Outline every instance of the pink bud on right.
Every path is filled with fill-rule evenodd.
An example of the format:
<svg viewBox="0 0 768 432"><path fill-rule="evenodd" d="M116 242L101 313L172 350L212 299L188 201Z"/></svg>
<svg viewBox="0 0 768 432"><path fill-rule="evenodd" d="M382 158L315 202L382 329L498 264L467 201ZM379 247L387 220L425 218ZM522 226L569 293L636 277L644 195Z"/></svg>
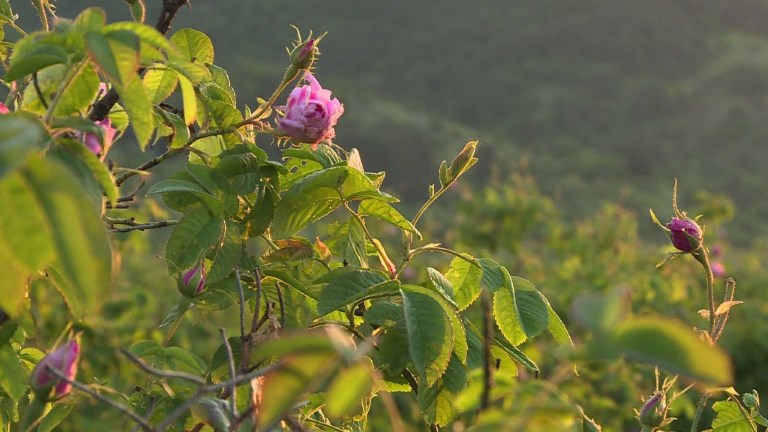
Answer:
<svg viewBox="0 0 768 432"><path fill-rule="evenodd" d="M80 351L80 347L76 339L73 339L68 342L47 355L36 365L30 377L30 386L36 393L45 395L44 397L52 399L58 399L66 395L70 392L72 387L70 383L57 377L48 367L54 368L61 372L64 376L70 380L74 380L77 373L77 367Z"/></svg>
<svg viewBox="0 0 768 432"><path fill-rule="evenodd" d="M86 133L84 137L84 145L95 154L100 156L103 152L105 153L111 146L115 136L117 133L117 129L113 128L109 117L94 123L102 128L103 138L103 142L97 134L91 133Z"/></svg>

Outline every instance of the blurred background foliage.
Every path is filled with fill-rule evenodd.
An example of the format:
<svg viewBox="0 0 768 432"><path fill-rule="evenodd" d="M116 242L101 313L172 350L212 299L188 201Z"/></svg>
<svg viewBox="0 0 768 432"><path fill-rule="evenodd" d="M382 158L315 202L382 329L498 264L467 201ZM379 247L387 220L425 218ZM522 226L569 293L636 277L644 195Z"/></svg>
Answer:
<svg viewBox="0 0 768 432"><path fill-rule="evenodd" d="M216 62L228 70L239 99L252 107L273 89L285 63L284 47L294 34L288 24L330 34L322 41L318 75L347 107L335 140L344 147L358 147L369 171L387 170L386 185L414 206L427 196L427 185L436 181L437 166L468 138L480 138L479 163L467 178L474 183L459 185L423 229L457 250L472 250L476 256L491 256L537 285L565 320L578 345L590 335L568 316L576 297L624 286L630 292L634 313L670 316L706 326L696 312L706 304L704 283L689 256L653 268L669 249L663 235L650 224L646 209L653 207L661 217L669 216L672 178L680 179L680 206L703 216L709 246L722 249L720 260L737 282L737 297L747 302L735 309L721 343L733 356L737 391L768 393L768 327L761 325L768 312L764 291L768 280L765 251L768 244L767 197L768 133L768 3L752 0L728 2L603 0L564 3L556 0L509 2L499 0L430 2L397 0L382 2L271 0L254 2L193 0L190 10L182 10L173 27L195 27L210 35L217 49ZM175 301L175 287L157 253L165 233L116 235L120 278L112 295L104 303L104 321L85 331L84 345L92 347L83 363L83 376L113 377L115 387L141 382L140 374L110 349L144 339L161 339L163 332L156 328ZM640 395L653 392L652 371L622 363L584 366L580 374L558 383L561 390L608 430L633 430ZM185 319L195 323L174 342L202 355L216 346L215 329L229 319L221 313L209 322L203 313ZM547 346L524 346L547 378L564 361ZM71 423L72 430L93 430L112 413L94 404ZM60 16L71 17L94 1L70 0L57 4ZM124 2L102 3L111 21L130 18ZM680 417L691 416L692 401L683 397L672 412ZM418 415L413 400L397 398L403 415ZM116 158L138 161L134 147L117 151ZM21 4L13 6L31 29L33 16ZM53 335L68 319L62 313L60 322L45 323ZM167 210L156 204L143 210L157 218ZM384 416L370 418L372 431L387 421ZM149 3L149 22L158 8ZM404 275L420 281L425 275Z"/></svg>

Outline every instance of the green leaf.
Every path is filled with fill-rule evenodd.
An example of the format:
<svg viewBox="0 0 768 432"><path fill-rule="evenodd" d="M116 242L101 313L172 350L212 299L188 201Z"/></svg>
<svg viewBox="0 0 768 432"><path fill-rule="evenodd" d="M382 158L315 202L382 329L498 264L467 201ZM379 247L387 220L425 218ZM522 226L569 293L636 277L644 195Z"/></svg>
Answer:
<svg viewBox="0 0 768 432"><path fill-rule="evenodd" d="M481 267L461 258L456 257L451 261L449 269L444 276L452 285L456 302L460 310L464 310L474 302L479 297L481 288L480 284L483 274Z"/></svg>
<svg viewBox="0 0 768 432"><path fill-rule="evenodd" d="M505 338L516 347L530 338L537 336L547 328L549 315L546 304L539 293L530 282L520 278L511 278L506 270L502 268L506 281L505 286L494 294L493 312L496 322Z"/></svg>
<svg viewBox="0 0 768 432"><path fill-rule="evenodd" d="M482 270L482 280L489 292L493 293L504 286L505 280L505 276L499 264L491 259L483 258L479 258L475 260L480 266Z"/></svg>
<svg viewBox="0 0 768 432"><path fill-rule="evenodd" d="M257 423L260 430L267 430L269 426L280 420L295 403L299 397L310 389L316 386L319 381L325 378L328 370L336 364L335 355L324 352L316 353L306 352L304 353L287 355L281 359L280 366L264 376L261 388L262 394Z"/></svg>
<svg viewBox="0 0 768 432"><path fill-rule="evenodd" d="M178 78L180 87L182 92L183 104L184 120L187 125L192 125L197 120L197 99L193 85L185 76L179 74Z"/></svg>
<svg viewBox="0 0 768 432"><path fill-rule="evenodd" d="M454 299L454 290L452 285L448 279L441 273L434 268L428 267L427 270L429 278L432 284L437 291L447 302L451 304L455 307L458 307Z"/></svg>
<svg viewBox="0 0 768 432"><path fill-rule="evenodd" d="M18 52L14 51L8 71L4 77L4 81L9 82L14 81L41 70L49 66L57 64L66 64L68 60L67 52L62 47L51 45L38 45L34 42L31 42L30 49Z"/></svg>
<svg viewBox="0 0 768 432"><path fill-rule="evenodd" d="M95 30L97 31L103 28L106 22L106 14L104 10L98 7L89 7L80 13L76 18L74 22L74 26L83 30Z"/></svg>
<svg viewBox="0 0 768 432"><path fill-rule="evenodd" d="M188 269L200 260L208 249L219 240L223 223L221 219L213 218L205 208L197 208L187 213L174 228L166 246L166 258L168 262L169 272L174 273Z"/></svg>
<svg viewBox="0 0 768 432"><path fill-rule="evenodd" d="M134 33L124 30L118 30L105 34L94 31L87 32L85 36L86 47L89 56L110 79L116 87L125 87L136 78L140 62L139 49L139 39Z"/></svg>
<svg viewBox="0 0 768 432"><path fill-rule="evenodd" d="M59 100L54 111L55 116L59 117L73 114L80 116L93 102L99 87L99 79L91 65L87 63L72 80L66 91ZM42 115L47 111L47 104L53 100L63 80L67 79L71 68L64 65L55 65L44 69L37 74L39 93L33 85L26 88L23 94L22 109ZM45 102L40 100L41 94Z"/></svg>
<svg viewBox="0 0 768 432"><path fill-rule="evenodd" d="M206 34L196 30L186 28L178 31L171 36L170 40L177 48L177 52L173 53L172 58L205 64L209 64L213 63L214 55L214 50L213 45L210 39Z"/></svg>
<svg viewBox="0 0 768 432"><path fill-rule="evenodd" d="M183 147L188 143L190 136L190 132L188 127L185 123L183 119L176 115L157 107L157 111L163 119L166 125L170 125L170 133L172 136L170 144L170 148L177 149Z"/></svg>
<svg viewBox="0 0 768 432"><path fill-rule="evenodd" d="M170 42L158 31L152 27L141 23L126 21L119 22L113 23L106 25L103 29L103 31L106 35L116 31L129 31L138 37L142 44L146 44L166 52L167 53L172 53L174 49Z"/></svg>
<svg viewBox="0 0 768 432"><path fill-rule="evenodd" d="M178 83L178 75L174 70L162 67L150 68L144 75L143 82L149 97L154 105L162 102L172 94Z"/></svg>
<svg viewBox="0 0 768 432"><path fill-rule="evenodd" d="M363 409L362 405L372 397L372 393L374 381L373 378L375 373L373 364L370 358L364 356L360 361L341 371L331 383L325 396L326 405L325 411L329 417L336 418L340 418L352 415Z"/></svg>
<svg viewBox="0 0 768 432"><path fill-rule="evenodd" d="M148 143L154 129L153 108L152 102L147 95L146 91L141 80L136 79L131 81L125 87L116 86L117 91L121 99L122 104L127 112L131 122L132 127L140 148L144 150Z"/></svg>
<svg viewBox="0 0 768 432"><path fill-rule="evenodd" d="M529 358L526 354L505 340L498 338L494 338L495 346L499 347L504 352L517 363L525 367L534 373L536 377L539 373L539 369L535 362Z"/></svg>
<svg viewBox="0 0 768 432"><path fill-rule="evenodd" d="M232 273L235 267L240 260L242 253L243 245L238 231L236 226L230 222L225 226L227 227L226 234L223 244L217 248L213 260L213 264L206 278L207 283L214 283L222 280Z"/></svg>
<svg viewBox="0 0 768 432"><path fill-rule="evenodd" d="M712 424L712 432L754 432L753 425L745 418L737 403L730 401L719 401L714 403L712 407L716 414Z"/></svg>
<svg viewBox="0 0 768 432"><path fill-rule="evenodd" d="M248 234L253 237L261 235L267 230L273 219L275 210L279 198L272 187L265 186L263 194L260 195L259 199L246 217L246 221L248 224Z"/></svg>
<svg viewBox="0 0 768 432"><path fill-rule="evenodd" d="M164 198L171 196L172 200L174 198L173 194L191 194L199 201L203 203L212 211L217 213L221 211L223 205L215 196L196 182L180 179L170 179L160 181L154 185L148 190L147 194L163 194ZM172 203L166 202L169 206L173 207Z"/></svg>
<svg viewBox="0 0 768 432"><path fill-rule="evenodd" d="M93 176L96 181L101 187L108 200L113 203L117 202L118 195L118 191L111 173L107 167L100 161L96 155L87 148L79 141L68 138L62 138L56 141L61 146L75 155L82 160Z"/></svg>
<svg viewBox="0 0 768 432"><path fill-rule="evenodd" d="M22 180L27 191L36 201L43 221L41 228L50 233L57 260L51 272L62 294L75 316L82 317L85 313L94 311L103 291L110 287L111 271L111 250L98 212L81 193L81 188L78 182L67 169L53 159L41 159L34 156L20 172Z"/></svg>
<svg viewBox="0 0 768 432"><path fill-rule="evenodd" d="M437 294L425 288L413 285L403 285L400 290L403 300L403 309L408 335L408 343L411 359L420 377L425 380L428 386L432 386L443 374L448 366L453 348L454 337L451 322Z"/></svg>
<svg viewBox="0 0 768 432"><path fill-rule="evenodd" d="M358 220L351 216L344 224L333 224L328 227L328 232L330 237L327 241L328 247L332 250L334 254L340 258L350 266L361 268L368 268L368 258L366 248L366 239L364 229Z"/></svg>
<svg viewBox="0 0 768 432"><path fill-rule="evenodd" d="M19 401L26 392L28 387L29 373L22 364L17 354L10 345L0 346L0 386L13 401Z"/></svg>
<svg viewBox="0 0 768 432"><path fill-rule="evenodd" d="M390 280L384 273L368 270L354 270L342 274L333 279L322 291L318 299L318 314L322 316L348 305L352 305L369 298L390 295L396 295L398 292L399 282Z"/></svg>
<svg viewBox="0 0 768 432"><path fill-rule="evenodd" d="M69 405L59 403L54 405L50 411L45 416L36 430L38 432L48 432L52 431L65 419L69 416L74 407L73 405Z"/></svg>
<svg viewBox="0 0 768 432"><path fill-rule="evenodd" d="M240 195L246 195L254 191L261 179L261 177L258 172L260 161L258 157L252 153L238 153L224 156L220 158L219 163L214 172L215 176L220 179L219 183L223 190Z"/></svg>
<svg viewBox="0 0 768 432"><path fill-rule="evenodd" d="M79 116L94 102L99 86L99 79L91 64L86 64L72 80L55 107L54 115L58 117L75 114ZM22 108L43 115L47 109L47 103L51 102L61 83L69 72L68 66L62 65L55 65L46 68L38 73L38 85L41 93L46 100L46 105L42 102L34 86L28 86L23 95Z"/></svg>
<svg viewBox="0 0 768 432"><path fill-rule="evenodd" d="M391 200L389 196L380 192L369 178L353 168L346 166L339 166L315 171L294 182L282 198L276 210L273 226L273 235L279 238L291 236L309 224L327 215L341 204L340 194L346 200L371 199Z"/></svg>
<svg viewBox="0 0 768 432"><path fill-rule="evenodd" d="M439 379L434 385L428 386L420 386L417 395L417 401L421 410L425 421L429 424L435 424L439 426L447 426L450 422L454 420L459 413L454 407L454 401L460 392L466 387L467 381L467 373L466 369L456 357L452 356L448 367L444 376Z"/></svg>
<svg viewBox="0 0 768 432"><path fill-rule="evenodd" d="M373 200L365 200L360 203L358 210L358 214L375 217L398 227L406 231L412 232L417 235L420 240L422 238L421 233L401 214L393 207L386 202L379 200L371 199Z"/></svg>
<svg viewBox="0 0 768 432"><path fill-rule="evenodd" d="M698 380L704 384L716 386L728 386L732 381L732 367L728 356L721 348L709 344L701 339L688 327L675 321L658 317L626 320L616 328L610 340L610 348L623 354L632 360L656 365L673 374L678 374Z"/></svg>
<svg viewBox="0 0 768 432"><path fill-rule="evenodd" d="M548 325L547 329L559 345L574 346L572 339L564 323L549 303L547 299L542 296L542 298L546 304L548 315Z"/></svg>
<svg viewBox="0 0 768 432"><path fill-rule="evenodd" d="M0 179L4 176L25 162L26 158L34 152L42 150L50 141L50 137L45 127L36 116L25 113L10 113L0 117Z"/></svg>
<svg viewBox="0 0 768 432"><path fill-rule="evenodd" d="M149 340L145 340L136 342L129 347L129 351L136 356L140 358L151 356L157 356L158 354L162 354L166 349L156 341Z"/></svg>
<svg viewBox="0 0 768 432"><path fill-rule="evenodd" d="M166 348L163 354L166 362L171 369L175 370L182 369L177 365L180 364L186 366L190 371L201 375L205 373L206 367L204 361L197 356L177 346L172 346L167 348Z"/></svg>

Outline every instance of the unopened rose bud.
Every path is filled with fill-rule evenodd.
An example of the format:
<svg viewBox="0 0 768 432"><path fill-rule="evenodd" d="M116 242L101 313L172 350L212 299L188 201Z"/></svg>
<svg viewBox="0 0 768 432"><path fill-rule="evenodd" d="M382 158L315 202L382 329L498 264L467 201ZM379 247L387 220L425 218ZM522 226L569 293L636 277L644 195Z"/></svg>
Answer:
<svg viewBox="0 0 768 432"><path fill-rule="evenodd" d="M670 222L665 225L670 230L669 235L672 243L674 247L681 251L690 253L696 251L700 246L702 242L702 231L698 224L694 221L687 218L682 219L674 217Z"/></svg>
<svg viewBox="0 0 768 432"><path fill-rule="evenodd" d="M117 130L111 126L111 121L107 118L97 121L94 123L102 128L103 140L96 134L92 133L86 133L84 137L84 145L95 154L100 155L107 152L111 146L115 136L117 134Z"/></svg>
<svg viewBox="0 0 768 432"><path fill-rule="evenodd" d="M178 281L178 290L184 295L190 297L196 297L202 294L205 290L205 284L206 272L204 263L201 263L191 268L183 273Z"/></svg>
<svg viewBox="0 0 768 432"><path fill-rule="evenodd" d="M49 400L58 399L68 394L71 390L71 384L68 382L57 377L48 367L54 368L59 371L68 379L74 380L77 373L77 366L80 349L77 339L73 339L68 342L47 355L36 365L30 377L30 385L34 392Z"/></svg>
<svg viewBox="0 0 768 432"><path fill-rule="evenodd" d="M750 393L745 393L742 397L743 402L745 407L758 410L760 407L760 402L759 395L755 389Z"/></svg>
<svg viewBox="0 0 768 432"><path fill-rule="evenodd" d="M300 44L293 49L290 54L291 66L297 70L306 70L311 67L315 59L315 39L309 39L305 42Z"/></svg>
<svg viewBox="0 0 768 432"><path fill-rule="evenodd" d="M662 402L663 397L662 393L656 393L644 403L639 415L639 419L642 425L654 428L660 426L664 420L664 408Z"/></svg>

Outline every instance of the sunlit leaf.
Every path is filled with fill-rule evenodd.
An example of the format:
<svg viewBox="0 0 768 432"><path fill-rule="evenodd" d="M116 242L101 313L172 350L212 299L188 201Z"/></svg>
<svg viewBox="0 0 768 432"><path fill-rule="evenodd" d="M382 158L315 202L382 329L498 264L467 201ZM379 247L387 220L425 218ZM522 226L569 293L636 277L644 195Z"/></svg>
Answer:
<svg viewBox="0 0 768 432"><path fill-rule="evenodd" d="M494 294L493 312L496 322L505 338L514 346L520 345L527 340L538 335L546 329L548 325L549 314L546 304L537 290L529 282L519 278L510 278L507 272L504 268L506 282L505 286Z"/></svg>
<svg viewBox="0 0 768 432"><path fill-rule="evenodd" d="M318 300L318 314L324 315L347 305L353 304L367 298L385 295L396 295L399 286L398 282L390 280L386 275L380 272L369 270L354 270L342 274L333 279L322 291Z"/></svg>
<svg viewBox="0 0 768 432"><path fill-rule="evenodd" d="M443 374L448 366L453 348L453 329L449 318L437 294L425 288L413 285L404 285L400 288L403 301L403 311L407 327L410 356L420 377L424 378L428 386L433 385Z"/></svg>
<svg viewBox="0 0 768 432"><path fill-rule="evenodd" d="M480 266L474 264L464 259L456 257L451 261L449 269L445 275L446 279L451 283L454 291L454 297L460 310L463 310L473 303L479 296L481 288L480 283L482 279L483 272Z"/></svg>

